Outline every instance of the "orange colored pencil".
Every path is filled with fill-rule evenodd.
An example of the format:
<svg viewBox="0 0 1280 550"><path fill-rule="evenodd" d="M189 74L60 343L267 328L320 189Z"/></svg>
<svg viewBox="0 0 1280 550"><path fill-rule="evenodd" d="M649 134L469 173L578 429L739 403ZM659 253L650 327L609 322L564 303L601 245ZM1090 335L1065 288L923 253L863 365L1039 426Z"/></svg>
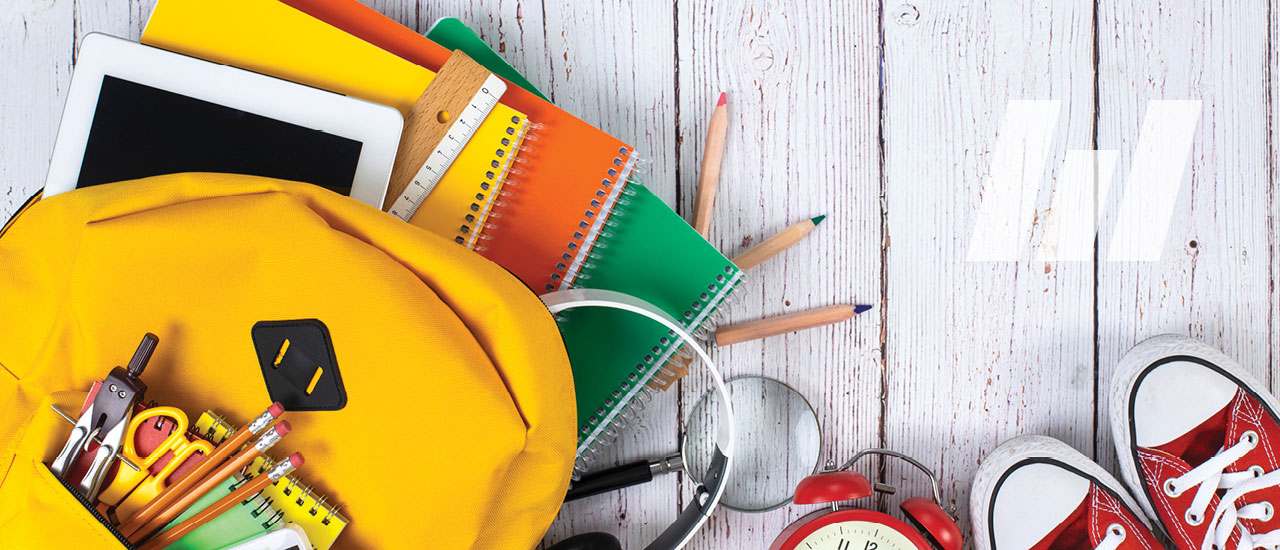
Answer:
<svg viewBox="0 0 1280 550"><path fill-rule="evenodd" d="M139 547L139 550L160 550L177 541L199 527L249 498L302 465L304 461L301 453L295 453L286 460L279 463L265 475L259 475L243 483L235 490L176 526L154 537Z"/></svg>
<svg viewBox="0 0 1280 550"><path fill-rule="evenodd" d="M253 444L198 482L188 491L175 500L167 507L157 513L155 517L136 529L132 535L126 535L133 541L139 541L163 527L189 507L197 500L218 486L221 482L242 469L263 452L267 450L292 429L287 420L282 420L264 434Z"/></svg>
<svg viewBox="0 0 1280 550"><path fill-rule="evenodd" d="M266 429L274 420L282 415L284 410L280 402L274 402L261 414L247 425L237 430L185 476L167 488L137 511L131 518L120 518L127 521L120 527L121 533L128 537L183 495L187 494L192 487L229 458L245 444L250 438Z"/></svg>
<svg viewBox="0 0 1280 550"><path fill-rule="evenodd" d="M693 227L705 238L708 234L724 153L727 129L727 106L726 94L721 92L717 104L709 121L695 202Z"/></svg>

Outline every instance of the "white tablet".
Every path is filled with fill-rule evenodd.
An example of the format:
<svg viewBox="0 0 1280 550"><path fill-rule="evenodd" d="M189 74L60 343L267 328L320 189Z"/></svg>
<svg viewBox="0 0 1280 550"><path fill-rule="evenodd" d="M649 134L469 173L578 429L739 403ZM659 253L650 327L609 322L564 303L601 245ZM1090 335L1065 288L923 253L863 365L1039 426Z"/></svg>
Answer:
<svg viewBox="0 0 1280 550"><path fill-rule="evenodd" d="M163 174L198 171L249 174L312 183L352 197L381 209L403 125L403 116L395 109L224 65L216 64L94 32L83 39L58 133L43 195L47 197L81 187Z"/></svg>

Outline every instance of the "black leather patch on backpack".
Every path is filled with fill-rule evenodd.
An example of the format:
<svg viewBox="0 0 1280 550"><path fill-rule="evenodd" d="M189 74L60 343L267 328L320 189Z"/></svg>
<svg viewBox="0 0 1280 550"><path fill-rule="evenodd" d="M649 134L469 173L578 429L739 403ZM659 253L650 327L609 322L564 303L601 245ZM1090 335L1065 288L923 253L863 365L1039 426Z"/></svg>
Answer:
<svg viewBox="0 0 1280 550"><path fill-rule="evenodd" d="M272 400L280 402L287 411L340 410L346 405L347 397L338 366L331 338L326 326L317 319L282 321L264 321L256 323L252 330L252 336L265 382Z"/></svg>

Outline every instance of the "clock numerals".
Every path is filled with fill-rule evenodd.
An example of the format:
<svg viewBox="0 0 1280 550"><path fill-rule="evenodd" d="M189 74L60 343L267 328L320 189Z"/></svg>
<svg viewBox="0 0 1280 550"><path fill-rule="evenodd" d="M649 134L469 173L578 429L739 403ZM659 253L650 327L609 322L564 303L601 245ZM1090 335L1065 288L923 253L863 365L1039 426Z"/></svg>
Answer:
<svg viewBox="0 0 1280 550"><path fill-rule="evenodd" d="M893 529L886 529L884 524L869 521L851 520L825 525L807 534L793 546L785 547L797 550L918 550L917 546L903 534Z"/></svg>

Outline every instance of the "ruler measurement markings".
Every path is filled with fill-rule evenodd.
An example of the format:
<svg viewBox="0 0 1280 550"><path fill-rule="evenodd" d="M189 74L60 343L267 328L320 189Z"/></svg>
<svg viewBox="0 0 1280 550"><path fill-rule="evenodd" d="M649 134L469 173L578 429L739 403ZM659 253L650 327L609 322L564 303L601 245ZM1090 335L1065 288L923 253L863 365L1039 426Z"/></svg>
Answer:
<svg viewBox="0 0 1280 550"><path fill-rule="evenodd" d="M445 135L413 177L410 184L390 207L390 213L407 222L422 203L439 182L448 168L457 158L466 142L471 139L477 129L498 103L499 97L489 90L505 90L506 84L497 77L490 74L459 115L451 123Z"/></svg>

